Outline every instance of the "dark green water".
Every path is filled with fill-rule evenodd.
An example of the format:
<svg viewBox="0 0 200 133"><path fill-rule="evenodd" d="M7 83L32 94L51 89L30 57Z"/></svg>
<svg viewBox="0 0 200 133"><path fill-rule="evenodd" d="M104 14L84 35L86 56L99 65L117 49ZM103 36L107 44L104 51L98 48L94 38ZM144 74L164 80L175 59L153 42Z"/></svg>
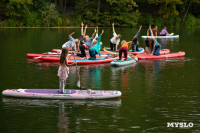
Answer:
<svg viewBox="0 0 200 133"><path fill-rule="evenodd" d="M94 133L121 132L200 132L200 74L200 62L199 58L200 40L200 29L171 29L167 30L180 35L180 39L172 39L158 40L162 45L163 48L168 48L172 52L185 51L186 55L184 58L152 61L140 61L132 66L120 68L113 68L108 64L101 65L83 66L79 66L81 77L81 85L85 88L104 90L120 90L123 94L121 98L110 100L94 100L90 101L78 100L41 100L25 99L1 97L0 104L0 131L3 133L11 132L22 133L39 132L37 133L76 132ZM4 89L27 88L58 88L58 78L57 76L58 64L45 62L35 61L26 58L26 53L40 53L49 51L54 48L60 48L64 42L68 40L68 34L74 31L77 33L73 36L78 38L80 34L80 29L0 29L0 88L2 92ZM74 66L70 68L70 74L67 80L67 88L72 88L77 89L76 82L78 77ZM117 28L116 32L122 34L122 39L131 40L138 29L122 28ZM190 128L167 128L167 122L191 122L195 125ZM112 29L106 29L102 39L104 46L109 46L109 40L112 36ZM144 47L144 40L139 36L140 46ZM143 26L140 36L146 34L146 28ZM88 34L91 35L93 30L88 28Z"/></svg>

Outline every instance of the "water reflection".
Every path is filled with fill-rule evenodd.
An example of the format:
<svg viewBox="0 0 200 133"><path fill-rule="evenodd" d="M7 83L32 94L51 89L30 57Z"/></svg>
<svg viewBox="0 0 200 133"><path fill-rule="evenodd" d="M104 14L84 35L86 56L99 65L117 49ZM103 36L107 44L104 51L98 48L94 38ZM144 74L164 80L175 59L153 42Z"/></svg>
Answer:
<svg viewBox="0 0 200 133"><path fill-rule="evenodd" d="M40 116L47 121L51 120L52 121L58 120L57 121L57 127L60 133L65 133L76 130L73 128L75 127L77 131L81 131L80 127L84 125L84 123L88 121L88 122L95 121L99 117L94 117L89 113L92 108L95 112L95 108L99 108L101 111L101 115L105 115L106 117L106 112L105 112L101 109L111 108L116 109L121 106L121 99L105 100L45 100L31 99L7 98L6 97L2 99L4 105L4 109L8 112L16 111L20 108L21 112L26 111L32 112L37 110L34 109L41 109L37 107L41 107L42 110L46 110L50 109L51 114L55 114L50 116L49 116L47 111L45 114L41 113L38 117L42 114L44 115ZM19 117L26 117L26 115L20 115ZM27 116L29 117L25 119L32 119L31 116ZM59 111L60 112L56 113L57 109L57 107ZM43 130L41 127L39 129ZM16 118L17 119L17 116L15 116ZM35 108L30 108L33 107Z"/></svg>
<svg viewBox="0 0 200 133"><path fill-rule="evenodd" d="M135 63L127 66L117 67L111 67L112 74L111 79L112 77L111 82L112 80L111 84L114 88L115 84L118 85L114 82L119 81L121 82L120 88L127 89L129 85L129 81L130 83L132 79L129 78L129 74L130 76L135 70L136 64L138 63ZM128 91L126 90L121 91L124 93L125 93ZM115 79L118 78L120 79Z"/></svg>
<svg viewBox="0 0 200 133"><path fill-rule="evenodd" d="M171 66L176 67L174 66L180 67L184 67L185 62L185 58L183 57L181 58L175 58L164 60L140 60L138 61L138 65L139 67L143 67L145 71L145 84L147 85L146 88L153 88L156 83L158 83L155 81L159 81L159 77L161 70L167 69L171 67Z"/></svg>

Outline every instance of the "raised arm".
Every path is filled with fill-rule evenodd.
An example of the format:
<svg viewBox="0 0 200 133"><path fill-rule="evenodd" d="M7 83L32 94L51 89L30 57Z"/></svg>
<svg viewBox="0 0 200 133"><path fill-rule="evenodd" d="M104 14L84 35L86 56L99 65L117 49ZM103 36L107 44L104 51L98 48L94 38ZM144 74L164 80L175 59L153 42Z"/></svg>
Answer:
<svg viewBox="0 0 200 133"><path fill-rule="evenodd" d="M141 30L142 26L142 24L139 29L134 37L134 38L138 37L139 34Z"/></svg>
<svg viewBox="0 0 200 133"><path fill-rule="evenodd" d="M74 32L73 32L68 36L71 36L76 33Z"/></svg>
<svg viewBox="0 0 200 133"><path fill-rule="evenodd" d="M149 29L151 33L152 39L154 39L154 37L151 27Z"/></svg>
<svg viewBox="0 0 200 133"><path fill-rule="evenodd" d="M84 35L86 35L87 25L85 25Z"/></svg>
<svg viewBox="0 0 200 133"><path fill-rule="evenodd" d="M83 27L84 25L82 21L81 23L81 36L84 36Z"/></svg>
<svg viewBox="0 0 200 133"><path fill-rule="evenodd" d="M151 29L151 25L149 25L149 28L147 30L147 39L149 35L149 30Z"/></svg>
<svg viewBox="0 0 200 133"><path fill-rule="evenodd" d="M92 34L91 39L93 39L96 32L96 29L94 29L94 33Z"/></svg>
<svg viewBox="0 0 200 133"><path fill-rule="evenodd" d="M96 28L96 32L98 35L98 25Z"/></svg>
<svg viewBox="0 0 200 133"><path fill-rule="evenodd" d="M112 25L113 31L113 33L115 33L114 22Z"/></svg>
<svg viewBox="0 0 200 133"><path fill-rule="evenodd" d="M103 35L104 31L103 29L101 35Z"/></svg>

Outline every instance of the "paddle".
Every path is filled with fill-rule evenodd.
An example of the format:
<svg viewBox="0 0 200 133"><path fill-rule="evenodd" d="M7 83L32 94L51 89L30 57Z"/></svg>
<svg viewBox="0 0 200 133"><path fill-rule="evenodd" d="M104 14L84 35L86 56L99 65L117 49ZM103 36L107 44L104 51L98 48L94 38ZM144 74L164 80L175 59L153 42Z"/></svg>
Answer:
<svg viewBox="0 0 200 133"><path fill-rule="evenodd" d="M75 57L75 55L73 54L76 65L76 69L78 74L79 80L77 81L77 85L81 90L80 79L80 75L77 67L77 63Z"/></svg>

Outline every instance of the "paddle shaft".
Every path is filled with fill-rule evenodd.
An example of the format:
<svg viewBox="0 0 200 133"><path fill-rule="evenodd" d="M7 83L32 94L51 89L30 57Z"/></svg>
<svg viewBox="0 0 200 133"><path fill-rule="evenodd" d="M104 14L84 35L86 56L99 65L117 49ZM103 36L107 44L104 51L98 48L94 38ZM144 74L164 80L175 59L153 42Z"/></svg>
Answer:
<svg viewBox="0 0 200 133"><path fill-rule="evenodd" d="M76 69L78 74L79 80L80 82L80 75L77 67L77 63L75 57L75 55L73 54L76 65ZM80 88L81 90L81 85Z"/></svg>

